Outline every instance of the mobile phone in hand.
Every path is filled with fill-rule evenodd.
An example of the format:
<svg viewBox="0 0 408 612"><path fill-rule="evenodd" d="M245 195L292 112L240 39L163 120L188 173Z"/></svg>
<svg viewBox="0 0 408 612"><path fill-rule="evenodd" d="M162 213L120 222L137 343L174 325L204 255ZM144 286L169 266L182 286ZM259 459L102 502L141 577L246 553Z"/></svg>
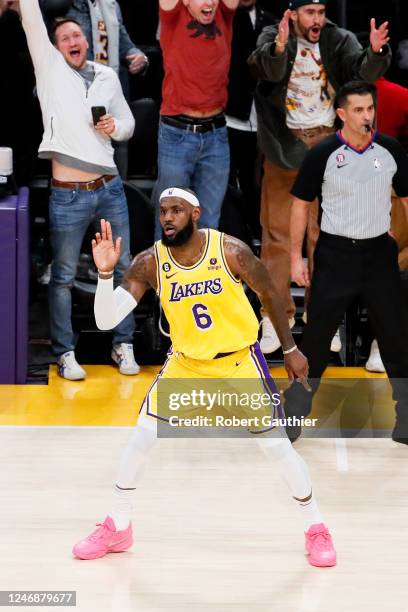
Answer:
<svg viewBox="0 0 408 612"><path fill-rule="evenodd" d="M106 115L107 114L106 109L104 106L92 106L91 109L93 120L94 127L98 123L102 116Z"/></svg>

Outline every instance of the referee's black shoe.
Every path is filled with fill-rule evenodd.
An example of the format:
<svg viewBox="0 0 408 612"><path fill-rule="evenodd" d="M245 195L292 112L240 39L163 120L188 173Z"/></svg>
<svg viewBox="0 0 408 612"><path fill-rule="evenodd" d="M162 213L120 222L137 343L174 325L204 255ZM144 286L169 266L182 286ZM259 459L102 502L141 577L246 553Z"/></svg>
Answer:
<svg viewBox="0 0 408 612"><path fill-rule="evenodd" d="M286 433L289 439L292 444L301 436L302 430L301 426L290 426L288 425L284 428L286 429Z"/></svg>
<svg viewBox="0 0 408 612"><path fill-rule="evenodd" d="M310 414L312 406L313 394L305 389L301 383L295 380L288 389L286 389L283 395L285 400L284 407L285 417L289 422L285 427L288 438L293 443L301 436L302 428L300 424L294 424L290 423L290 418L296 417L299 419L306 417Z"/></svg>
<svg viewBox="0 0 408 612"><path fill-rule="evenodd" d="M408 445L408 437L401 437L401 436L396 429L394 429L392 435L392 440L399 443L403 444Z"/></svg>
<svg viewBox="0 0 408 612"><path fill-rule="evenodd" d="M403 444L408 445L408 423L405 422L403 423L397 419L396 422L394 429L392 433L392 437L393 441Z"/></svg>

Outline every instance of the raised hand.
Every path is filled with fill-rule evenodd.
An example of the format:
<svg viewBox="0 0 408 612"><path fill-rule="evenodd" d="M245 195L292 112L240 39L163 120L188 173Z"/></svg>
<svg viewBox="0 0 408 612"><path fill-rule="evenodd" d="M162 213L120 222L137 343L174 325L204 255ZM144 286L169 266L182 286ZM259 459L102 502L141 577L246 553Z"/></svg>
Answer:
<svg viewBox="0 0 408 612"><path fill-rule="evenodd" d="M278 40L282 47L286 46L288 41L289 33L290 29L289 24L291 14L291 10L287 9L284 14L283 17L278 26Z"/></svg>
<svg viewBox="0 0 408 612"><path fill-rule="evenodd" d="M388 27L388 21L381 24L377 30L376 23L373 17L370 21L370 42L372 50L376 53L380 52L381 48L389 42L390 38L388 35L389 34Z"/></svg>
<svg viewBox="0 0 408 612"><path fill-rule="evenodd" d="M96 233L95 238L92 242L92 249L94 261L97 268L100 272L112 272L114 269L120 257L121 247L121 237L118 237L113 243L111 224L103 219L101 219L101 231Z"/></svg>

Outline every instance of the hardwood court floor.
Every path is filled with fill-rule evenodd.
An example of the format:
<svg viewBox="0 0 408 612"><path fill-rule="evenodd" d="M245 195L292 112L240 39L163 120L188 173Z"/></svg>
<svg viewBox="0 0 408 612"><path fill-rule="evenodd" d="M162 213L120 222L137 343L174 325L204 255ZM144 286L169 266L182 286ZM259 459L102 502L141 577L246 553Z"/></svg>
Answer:
<svg viewBox="0 0 408 612"><path fill-rule="evenodd" d="M70 551L75 541L89 533L95 522L101 521L110 508L111 485L115 476L118 457L135 420L136 402L151 378L151 371L127 382L112 369L87 367L89 378L85 383L66 383L51 374L49 387L42 387L0 387L0 448L2 500L0 506L0 590L77 590L77 610L84 612L377 612L408 612L408 583L406 573L408 487L407 474L408 447L397 445L387 438L338 440L326 439L300 439L295 446L308 463L323 514L331 528L338 553L338 567L321 569L310 567L303 552L302 524L282 482L254 441L243 439L164 439L154 448L144 477L136 493L134 519L135 545L131 551L94 561L73 560Z"/></svg>

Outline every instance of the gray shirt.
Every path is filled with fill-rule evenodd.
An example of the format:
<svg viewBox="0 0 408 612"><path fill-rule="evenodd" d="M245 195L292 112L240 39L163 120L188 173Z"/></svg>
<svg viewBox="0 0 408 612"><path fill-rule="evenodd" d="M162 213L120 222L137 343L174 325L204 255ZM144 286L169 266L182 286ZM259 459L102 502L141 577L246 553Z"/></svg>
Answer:
<svg viewBox="0 0 408 612"><path fill-rule="evenodd" d="M329 137L307 153L291 192L294 196L302 200L312 202L317 196L320 200L322 212L321 219L321 229L330 234L356 239L374 238L387 232L390 228L391 194L393 188L399 197L408 197L408 157L403 148L396 140L381 134L374 134L373 139L364 150L357 150L344 140L339 132Z"/></svg>

